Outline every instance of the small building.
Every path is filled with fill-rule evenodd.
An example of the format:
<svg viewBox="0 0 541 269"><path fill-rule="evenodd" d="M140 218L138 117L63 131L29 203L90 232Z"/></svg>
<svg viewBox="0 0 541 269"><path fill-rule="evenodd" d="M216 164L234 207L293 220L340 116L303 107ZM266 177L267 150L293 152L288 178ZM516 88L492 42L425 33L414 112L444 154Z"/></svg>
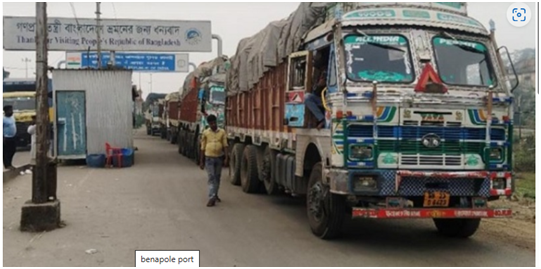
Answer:
<svg viewBox="0 0 541 269"><path fill-rule="evenodd" d="M105 154L105 143L109 143L112 147L133 148L133 110L134 94L131 81L132 75L132 70L87 70L59 69L53 71L53 100L56 110L54 122L55 137L54 144L57 159L85 159L88 154Z"/></svg>

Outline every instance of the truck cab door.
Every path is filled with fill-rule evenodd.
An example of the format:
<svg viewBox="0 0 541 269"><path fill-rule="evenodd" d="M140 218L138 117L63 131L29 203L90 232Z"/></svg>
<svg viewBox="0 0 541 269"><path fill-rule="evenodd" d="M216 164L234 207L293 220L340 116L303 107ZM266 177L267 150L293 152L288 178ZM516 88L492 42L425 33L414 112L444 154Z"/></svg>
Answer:
<svg viewBox="0 0 541 269"><path fill-rule="evenodd" d="M285 123L287 126L301 128L306 127L307 123L307 115L304 100L305 95L312 86L312 53L309 51L300 51L290 55L288 59L288 72L285 99Z"/></svg>

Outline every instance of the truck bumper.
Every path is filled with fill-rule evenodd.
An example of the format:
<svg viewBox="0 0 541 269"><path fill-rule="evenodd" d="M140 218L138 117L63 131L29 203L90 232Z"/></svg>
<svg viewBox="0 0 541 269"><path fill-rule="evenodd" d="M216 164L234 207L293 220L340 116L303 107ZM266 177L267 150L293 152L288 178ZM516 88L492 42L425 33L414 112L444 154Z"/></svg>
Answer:
<svg viewBox="0 0 541 269"><path fill-rule="evenodd" d="M473 197L510 196L512 192L513 185L511 172L471 171L422 171L400 170L366 169L352 169L348 170L342 169L326 169L324 173L324 178L328 181L331 193L346 195L375 196L381 196L385 197L392 196L423 196L425 191L429 190L435 186L449 192L451 196ZM357 181L362 177L368 177L372 177L376 182L375 186L368 188L358 187ZM500 184L495 184L496 180ZM496 185L501 187L496 189Z"/></svg>
<svg viewBox="0 0 541 269"><path fill-rule="evenodd" d="M480 209L458 208L441 208L436 209L432 208L408 208L406 209L402 208L398 209L394 208L393 209L383 208L353 208L352 213L352 218L367 218L390 219L419 218L504 218L512 216L512 209L492 209L488 208Z"/></svg>

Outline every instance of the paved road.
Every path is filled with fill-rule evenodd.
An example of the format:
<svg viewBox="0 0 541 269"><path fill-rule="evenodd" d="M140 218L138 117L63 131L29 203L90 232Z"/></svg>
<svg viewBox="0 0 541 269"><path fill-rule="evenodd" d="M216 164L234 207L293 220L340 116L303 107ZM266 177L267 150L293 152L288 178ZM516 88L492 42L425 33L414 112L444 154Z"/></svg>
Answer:
<svg viewBox="0 0 541 269"><path fill-rule="evenodd" d="M28 164L30 161L30 151L28 150L21 150L23 149L19 150L15 153L12 163L13 163L13 166L18 167ZM2 170L5 171L6 171L6 169Z"/></svg>
<svg viewBox="0 0 541 269"><path fill-rule="evenodd" d="M68 226L51 232L32 234L19 232L20 208L24 201L30 197L31 177L26 175L4 184L4 248L3 252L4 266L134 266L134 250L201 250L201 266L535 266L535 247L512 241L514 237L501 237L490 230L482 229L470 240L453 240L439 236L430 221L350 221L345 224L346 238L335 241L323 241L314 237L309 230L302 200L285 197L271 197L263 195L248 195L224 180L220 194L223 202L214 208L206 208L206 174L190 161L178 155L174 146L158 138L151 138L141 134L135 143L140 150L136 152L136 166L124 169L91 169L76 166L59 168L58 193L62 203L62 218ZM87 249L97 249L97 254L85 254ZM500 231L510 229L501 224Z"/></svg>

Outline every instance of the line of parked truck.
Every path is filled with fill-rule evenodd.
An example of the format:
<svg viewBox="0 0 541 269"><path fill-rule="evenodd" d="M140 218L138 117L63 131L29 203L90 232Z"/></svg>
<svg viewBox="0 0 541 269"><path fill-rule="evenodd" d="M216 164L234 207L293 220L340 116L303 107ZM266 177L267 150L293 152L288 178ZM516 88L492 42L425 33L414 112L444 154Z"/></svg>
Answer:
<svg viewBox="0 0 541 269"><path fill-rule="evenodd" d="M480 23L467 15L466 2L414 3L358 3L302 3L288 19L273 22L254 36L240 40L234 57L220 57L202 64L189 74L179 92L154 103L152 120L148 134L158 134L178 145L178 152L198 162L200 133L207 127L205 116L211 114L217 115L219 126L225 129L229 139L231 182L247 193L283 193L305 197L309 226L314 234L327 240L339 235L344 218L432 218L439 232L452 237L470 237L478 229L481 218L511 217L511 209L489 208L489 202L512 194L514 185L512 174L513 103L512 93L517 85L510 85L501 55L509 57L505 47L496 47L494 25L489 31ZM315 97L313 88L320 84L320 71L324 71L325 90ZM320 123L315 117L314 106L324 115L324 129L315 129Z"/></svg>

